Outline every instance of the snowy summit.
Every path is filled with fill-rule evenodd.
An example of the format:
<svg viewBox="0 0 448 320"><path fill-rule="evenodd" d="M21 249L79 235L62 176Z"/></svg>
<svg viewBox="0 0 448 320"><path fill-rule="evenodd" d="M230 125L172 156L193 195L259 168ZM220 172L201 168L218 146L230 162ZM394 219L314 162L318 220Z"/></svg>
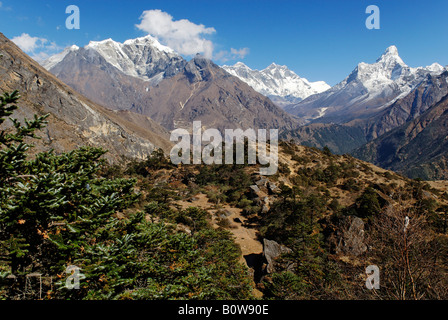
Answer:
<svg viewBox="0 0 448 320"><path fill-rule="evenodd" d="M311 95L328 90L331 87L323 81L311 82L304 78L302 78L285 66L278 65L273 63L263 70L253 70L241 62L237 62L235 65L231 66L226 65L222 66L226 71L244 81L261 94L271 97L274 101L281 105L284 105L300 101Z"/></svg>

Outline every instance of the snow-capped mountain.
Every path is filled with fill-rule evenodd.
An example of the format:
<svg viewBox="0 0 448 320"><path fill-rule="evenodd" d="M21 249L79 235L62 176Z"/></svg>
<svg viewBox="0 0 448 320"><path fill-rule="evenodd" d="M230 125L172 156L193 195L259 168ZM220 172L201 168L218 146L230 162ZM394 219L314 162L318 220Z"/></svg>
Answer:
<svg viewBox="0 0 448 320"><path fill-rule="evenodd" d="M46 60L42 62L42 66L46 69L49 70L55 66L63 60L68 53L79 50L79 46L73 45L70 47L65 48L62 52L56 54L50 57Z"/></svg>
<svg viewBox="0 0 448 320"><path fill-rule="evenodd" d="M363 62L359 63L353 72L343 81L334 87L334 92L348 86L361 85L367 90L370 98L387 95L390 91L400 91L402 96L407 94L426 77L428 73L435 74L441 73L444 69L440 64L434 63L427 67L412 68L406 65L398 54L398 49L394 46L390 46L374 64L368 64Z"/></svg>
<svg viewBox="0 0 448 320"><path fill-rule="evenodd" d="M311 96L297 104L286 107L286 111L304 118L306 121L343 123L354 119L367 118L377 113L393 103L398 99L405 96L429 75L436 75L441 73L446 69L437 63L424 67L413 68L406 65L400 57L396 46L390 46L372 65L362 62L341 82L325 92Z"/></svg>
<svg viewBox="0 0 448 320"><path fill-rule="evenodd" d="M130 111L148 116L166 129L171 130L178 127L191 128L191 122L197 119L201 120L204 127L221 128L284 128L291 129L296 125L295 118L281 109L270 100L245 83L210 61L198 55L188 62L168 47L162 46L155 38L147 37L132 39L121 43L108 39L103 41L93 42L82 48L72 47L51 58L44 63L55 76L91 100L110 109Z"/></svg>
<svg viewBox="0 0 448 320"><path fill-rule="evenodd" d="M269 97L275 102L282 106L289 104L298 102L306 98L311 95L328 90L331 87L323 81L311 82L304 78L302 78L285 66L278 65L273 63L264 70L253 70L241 62L237 62L235 65L231 66L226 65L222 66L225 70L248 84L254 89L260 93Z"/></svg>
<svg viewBox="0 0 448 320"><path fill-rule="evenodd" d="M136 77L145 80L149 80L152 84L156 84L166 77L172 76L179 72L185 65L186 61L172 49L161 44L154 38L148 34L148 36L127 40L123 43L117 42L111 39L100 41L92 41L82 49L95 52L101 56L111 65L128 76ZM51 57L42 63L45 68L50 71L63 61L70 52L75 52L80 50L78 46L73 46L66 49L62 52Z"/></svg>
<svg viewBox="0 0 448 320"><path fill-rule="evenodd" d="M36 143L34 150L36 152L47 151L51 149L57 153L68 152L83 145L87 145L104 148L109 151L103 157L118 164L124 158L134 158L143 159L156 148L162 148L169 152L171 145L168 132L162 128L149 118L129 112L114 112L106 109L83 96L50 74L35 61L27 55L13 42L0 33L0 87L2 92L12 89L21 91L20 107L14 115L19 119L28 118L34 114L49 114L51 119L46 127L40 143ZM68 55L77 48L71 47L63 54ZM6 124L7 131L12 127L12 123ZM138 118L133 124L129 119ZM55 57L52 62L58 61ZM59 60L62 55L57 56Z"/></svg>

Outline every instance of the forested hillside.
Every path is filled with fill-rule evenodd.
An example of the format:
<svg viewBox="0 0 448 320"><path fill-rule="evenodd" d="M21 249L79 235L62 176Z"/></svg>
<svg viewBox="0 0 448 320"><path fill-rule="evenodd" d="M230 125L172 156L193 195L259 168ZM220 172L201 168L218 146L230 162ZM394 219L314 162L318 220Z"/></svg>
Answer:
<svg viewBox="0 0 448 320"><path fill-rule="evenodd" d="M447 184L408 179L351 157L334 155L328 148L322 150L285 143L280 143L279 170L274 176L260 176L256 165L173 165L160 149L152 153L143 161L134 160L124 165L113 165L103 160L105 149L81 147L65 153L46 152L31 156L32 144L38 144L40 132L51 119L45 116L21 123L10 119L20 104L18 92L2 95L0 107L0 260L1 298L6 299L354 299L420 299L447 298ZM375 264L381 272L381 290L366 289L366 268ZM79 288L70 289L73 266L78 268Z"/></svg>

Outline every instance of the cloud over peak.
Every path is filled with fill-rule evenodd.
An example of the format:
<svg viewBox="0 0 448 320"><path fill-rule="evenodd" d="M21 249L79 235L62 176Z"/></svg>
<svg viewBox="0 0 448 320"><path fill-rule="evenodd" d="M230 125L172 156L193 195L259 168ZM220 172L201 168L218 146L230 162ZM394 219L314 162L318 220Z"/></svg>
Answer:
<svg viewBox="0 0 448 320"><path fill-rule="evenodd" d="M202 53L206 58L211 58L213 53L213 44L211 40L205 38L205 36L215 33L217 31L212 27L206 27L202 24L196 24L186 19L176 20L169 14L158 9L156 10L145 10L140 17L141 23L136 25L137 28L154 36L179 53L187 55L193 55L197 53Z"/></svg>
<svg viewBox="0 0 448 320"><path fill-rule="evenodd" d="M38 48L45 46L43 45L49 41L45 38L33 37L26 33L23 33L19 36L17 36L11 39L16 45L24 51L27 52L32 52L36 50Z"/></svg>
<svg viewBox="0 0 448 320"><path fill-rule="evenodd" d="M33 59L40 62L48 58L51 54L55 53L62 48L55 44L57 43L51 42L44 38L37 37L33 37L26 33L23 33L19 36L13 37L11 40L22 50L27 53L30 54Z"/></svg>
<svg viewBox="0 0 448 320"><path fill-rule="evenodd" d="M140 23L136 25L137 28L157 38L161 42L174 50L180 54L190 56L200 53L205 57L223 62L236 59L243 59L249 52L249 48L243 48L239 49L231 48L230 51L224 50L214 53L214 43L207 37L216 33L215 27L207 27L202 24L196 24L186 19L174 20L171 15L158 9L144 11L140 17Z"/></svg>

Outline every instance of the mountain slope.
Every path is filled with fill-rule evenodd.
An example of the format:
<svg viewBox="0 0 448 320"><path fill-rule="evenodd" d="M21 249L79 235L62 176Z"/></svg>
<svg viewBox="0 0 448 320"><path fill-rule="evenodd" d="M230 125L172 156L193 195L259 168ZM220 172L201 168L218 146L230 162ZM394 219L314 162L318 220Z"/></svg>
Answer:
<svg viewBox="0 0 448 320"><path fill-rule="evenodd" d="M442 100L430 108L424 113L413 120L383 135L355 151L354 156L373 163L385 168L401 172L411 177L419 177L425 179L448 179L448 99L448 94Z"/></svg>
<svg viewBox="0 0 448 320"><path fill-rule="evenodd" d="M440 74L428 74L417 87L404 97L397 100L391 105L378 114L367 121L366 126L366 137L368 141L372 140L393 129L407 122L411 121L424 113L431 107L440 101L444 96L448 94L448 71L445 71Z"/></svg>
<svg viewBox="0 0 448 320"><path fill-rule="evenodd" d="M111 39L96 42L92 41L83 48L75 46L66 49L62 52L51 57L41 64L60 79L90 99L111 109L128 110L134 106L138 106L148 99L148 91L150 87L155 85L165 78L172 76L181 71L187 62L170 48L162 45L156 40L150 36L128 40L123 43L116 42Z"/></svg>
<svg viewBox="0 0 448 320"><path fill-rule="evenodd" d="M168 129L181 128L191 129L193 120L201 120L204 127L221 129L230 128L266 128L289 129L295 126L295 121L292 117L272 103L272 101L255 91L245 83L225 71L211 61L200 56L195 56L185 67L183 71L171 78L165 79L157 86L149 90L150 97L141 109L135 107L130 110L148 115Z"/></svg>
<svg viewBox="0 0 448 320"><path fill-rule="evenodd" d="M341 82L325 92L311 96L297 104L287 107L286 111L304 118L308 121L326 123L332 122L341 124L356 119L365 119L374 116L398 99L405 96L430 74L435 75L439 74L446 69L436 63L424 68L412 68L406 65L400 57L396 46L390 46L374 64L359 63L349 76Z"/></svg>
<svg viewBox="0 0 448 320"><path fill-rule="evenodd" d="M448 94L448 72L446 71L439 75L428 74L426 78L413 90L406 96L397 100L391 105L385 108L375 116L367 119L357 119L344 124L326 123L313 123L285 132L282 137L288 140L293 139L305 145L321 148L327 146L334 152L339 154L348 153L360 147L364 144L414 119L423 114L431 107L440 101L444 96Z"/></svg>
<svg viewBox="0 0 448 320"><path fill-rule="evenodd" d="M181 70L186 63L182 57L169 48L160 44L156 39L149 35L144 37L128 40L123 43L116 42L111 39L100 41L92 41L82 49L87 50L91 54L96 53L102 57L110 64L119 70L124 74L142 79L147 80L153 85L161 81L163 78L172 76ZM64 60L67 54L81 50L78 46L73 46L43 62L43 66L48 70L52 70L57 65Z"/></svg>
<svg viewBox="0 0 448 320"><path fill-rule="evenodd" d="M168 130L180 127L191 128L193 120L201 120L205 127L222 128L268 128L289 129L295 126L296 120L291 116L280 109L268 99L212 62L198 56L188 62L181 60L168 49L159 49L160 45L149 37L126 41L122 44L109 40L91 43L84 48L67 48L66 52L50 58L45 64L53 74L95 102L115 110L128 110L149 116ZM158 65L159 69L153 70L154 65L147 61L154 58L155 53L168 58ZM121 56L132 48L133 61L141 54L142 58L133 65L126 59ZM132 68L145 70L144 71L132 70Z"/></svg>
<svg viewBox="0 0 448 320"><path fill-rule="evenodd" d="M37 151L53 149L57 152L66 151L84 145L92 145L102 147L110 151L105 156L111 160L119 160L123 157L134 158L144 158L157 146L169 151L170 142L162 135L166 134L160 129L159 134L140 127L122 117L118 113L106 109L85 98L63 83L22 52L19 48L0 33L0 90L10 92L18 89L22 97L19 102L19 109L14 114L20 121L24 118L31 118L35 114L41 115L50 113L49 124L44 130L43 137L36 146ZM154 124L153 129L158 125Z"/></svg>
<svg viewBox="0 0 448 320"><path fill-rule="evenodd" d="M290 104L299 102L311 95L328 90L331 87L323 81L311 82L304 78L300 77L285 66L281 66L273 63L265 69L260 71L251 69L242 62L239 62L232 66L222 66L226 71L248 84L258 92L269 97L274 102L283 107Z"/></svg>
<svg viewBox="0 0 448 320"><path fill-rule="evenodd" d="M313 123L298 127L291 130L285 131L280 135L280 138L286 141L292 140L299 144L311 147L315 147L321 149L327 146L333 153L340 154L346 154L363 145L368 142L365 133L364 122L354 121L349 124L319 123Z"/></svg>
<svg viewBox="0 0 448 320"><path fill-rule="evenodd" d="M60 62L53 65L50 71L60 79L76 90L95 102L112 109L119 110L128 110L133 106L138 105L143 101L148 100L148 89L151 85L149 82L136 77L130 76L124 73L106 61L106 59L95 50L83 48L68 52Z"/></svg>

